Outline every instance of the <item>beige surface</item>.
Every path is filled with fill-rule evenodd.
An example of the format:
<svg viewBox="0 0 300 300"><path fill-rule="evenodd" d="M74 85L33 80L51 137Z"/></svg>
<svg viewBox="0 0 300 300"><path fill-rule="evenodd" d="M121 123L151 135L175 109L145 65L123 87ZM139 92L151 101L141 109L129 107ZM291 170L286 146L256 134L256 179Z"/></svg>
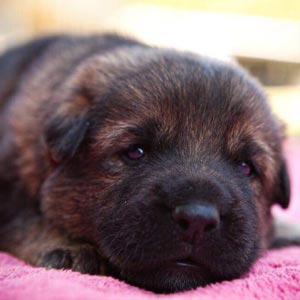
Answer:
<svg viewBox="0 0 300 300"><path fill-rule="evenodd" d="M135 30L140 29L141 34L147 42L163 41L176 48L183 45L190 50L201 53L206 53L225 58L232 56L232 48L228 43L228 33L223 35L223 40L216 37L221 26L215 28L215 32L208 26L204 26L208 38L204 41L205 33L201 35L201 41L197 44L200 39L195 38L194 29L198 28L199 33L199 23L188 22L188 20L193 21L189 16L201 16L203 20L203 14L199 14L200 11L222 12L274 17L294 20L293 24L299 24L300 16L300 0L245 0L145 0L141 1L133 0L74 0L70 1L52 0L0 0L0 52L8 46L21 41L37 34L42 34L55 31L100 31L104 29L108 21L114 19L115 24L109 28L125 30L132 25ZM270 101L275 113L287 124L287 131L289 135L300 136L300 86L266 88ZM136 16L127 18L125 12L122 17L117 12L129 4L145 4L163 7L162 11L169 8L192 10L191 15L186 15L186 21L182 23L182 15L177 15L172 11L167 19L165 14L162 18L163 23L159 23L156 15L149 15L151 11L142 13L138 11ZM283 51L292 51L299 55L297 40L298 36L297 26L295 27L297 32L293 34L294 30L288 30L291 40L295 42L293 47L288 48L286 42L277 43L276 47L267 42L272 34L276 43L279 28L283 29L283 24L292 24L283 19L278 27L259 42L252 42L253 48L251 53L248 42L244 48L253 56L253 50L261 49L260 45L267 45L275 55L282 55ZM146 25L137 24L138 16L142 21L149 20ZM171 22L174 18L174 24L180 23L184 25L174 28ZM286 52L285 57L291 60L291 52ZM235 45L243 46L239 37ZM260 29L256 26L252 26L255 34ZM241 36L250 36L243 31ZM281 34L286 38L289 35ZM122 18L127 19L122 23ZM269 50L267 57L271 54ZM118 16L115 20L113 16ZM184 26L189 26L186 30ZM191 32L190 36L186 32Z"/></svg>
<svg viewBox="0 0 300 300"><path fill-rule="evenodd" d="M265 89L268 95L273 109L276 115L278 115L287 125L287 131L288 135L293 136L300 136L300 86L291 86L289 87L270 87Z"/></svg>
<svg viewBox="0 0 300 300"><path fill-rule="evenodd" d="M300 19L300 0L142 0L144 1L136 0L123 0L122 2L133 4L141 3L155 5L179 8L201 10L205 11L224 12L243 14L257 15L274 17L279 18Z"/></svg>

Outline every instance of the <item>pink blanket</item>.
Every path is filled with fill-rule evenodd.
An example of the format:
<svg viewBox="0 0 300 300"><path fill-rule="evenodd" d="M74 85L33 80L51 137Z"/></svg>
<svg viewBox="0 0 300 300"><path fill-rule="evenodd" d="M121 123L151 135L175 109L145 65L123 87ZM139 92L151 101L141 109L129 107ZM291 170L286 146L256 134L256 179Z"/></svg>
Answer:
<svg viewBox="0 0 300 300"><path fill-rule="evenodd" d="M253 266L250 272L241 279L214 284L203 288L171 295L157 295L128 285L115 279L109 277L91 276L69 271L47 270L40 268L34 268L4 253L0 254L0 300L20 299L25 300L58 300L63 299L67 300L120 299L140 300L147 299L194 299L209 300L228 299L232 300L239 299L263 299L270 300L285 299L292 300L300 299L300 248L292 247L282 250L270 251ZM274 210L277 214L295 220L299 219L300 209L300 141L290 140L285 147L289 160L290 170L292 174L292 205L288 212L280 212L278 208Z"/></svg>

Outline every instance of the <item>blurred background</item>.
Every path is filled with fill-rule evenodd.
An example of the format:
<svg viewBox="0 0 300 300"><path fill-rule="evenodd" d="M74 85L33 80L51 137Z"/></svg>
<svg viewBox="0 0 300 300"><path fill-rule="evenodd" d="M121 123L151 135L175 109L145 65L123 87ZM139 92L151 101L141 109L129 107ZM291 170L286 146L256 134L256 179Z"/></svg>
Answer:
<svg viewBox="0 0 300 300"><path fill-rule="evenodd" d="M154 45L173 47L211 56L234 63L238 62L246 68L262 82L269 97L275 113L287 123L287 132L290 137L300 137L300 0L294 0L153 0L136 1L130 0L0 0L0 51L4 51L8 47L27 39L47 33L64 32L101 32L105 31L120 32Z"/></svg>

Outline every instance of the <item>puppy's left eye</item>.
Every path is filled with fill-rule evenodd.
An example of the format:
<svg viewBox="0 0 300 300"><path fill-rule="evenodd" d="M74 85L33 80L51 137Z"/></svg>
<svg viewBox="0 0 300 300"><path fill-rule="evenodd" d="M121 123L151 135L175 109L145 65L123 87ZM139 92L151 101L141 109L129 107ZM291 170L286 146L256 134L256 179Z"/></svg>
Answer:
<svg viewBox="0 0 300 300"><path fill-rule="evenodd" d="M254 170L254 168L252 164L248 162L244 161L242 161L239 166L241 173L245 175L246 176L251 176L253 174Z"/></svg>
<svg viewBox="0 0 300 300"><path fill-rule="evenodd" d="M138 160L144 157L145 153L145 151L143 147L139 145L134 145L130 147L124 152L125 157L130 160Z"/></svg>

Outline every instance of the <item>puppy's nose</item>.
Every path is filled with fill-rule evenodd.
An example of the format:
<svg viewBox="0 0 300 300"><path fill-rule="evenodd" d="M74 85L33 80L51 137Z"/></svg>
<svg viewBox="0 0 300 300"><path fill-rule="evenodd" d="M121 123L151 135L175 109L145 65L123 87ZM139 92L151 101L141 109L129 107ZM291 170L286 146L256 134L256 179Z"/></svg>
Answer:
<svg viewBox="0 0 300 300"><path fill-rule="evenodd" d="M204 234L212 231L218 228L220 222L220 218L219 213L216 207L212 205L208 204L202 204L194 203L192 204L187 204L178 206L174 209L172 214L173 218L180 226L184 232L184 239L188 242L193 243L197 243L201 238Z"/></svg>

